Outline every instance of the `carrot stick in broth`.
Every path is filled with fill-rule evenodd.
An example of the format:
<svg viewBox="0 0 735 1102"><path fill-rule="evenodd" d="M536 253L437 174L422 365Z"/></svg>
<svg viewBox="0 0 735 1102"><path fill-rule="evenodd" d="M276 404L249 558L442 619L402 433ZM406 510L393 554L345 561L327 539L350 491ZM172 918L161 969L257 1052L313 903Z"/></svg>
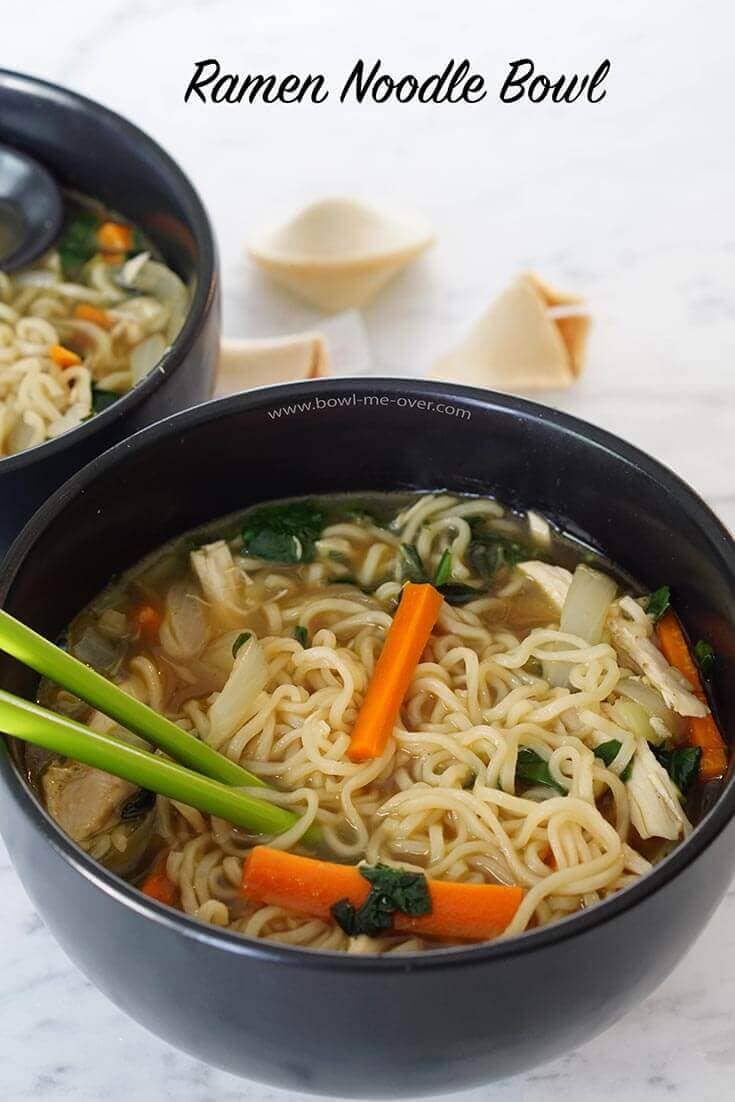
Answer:
<svg viewBox="0 0 735 1102"><path fill-rule="evenodd" d="M352 761L359 762L379 757L386 745L395 725L399 711L412 677L435 624L443 601L441 594L432 585L408 583L404 588L399 606L388 633L352 732L348 755Z"/></svg>
<svg viewBox="0 0 735 1102"><path fill-rule="evenodd" d="M678 620L673 612L669 611L658 621L657 630L661 649L669 664L680 672L689 682L696 697L707 705L707 699L697 666ZM706 781L722 776L726 772L728 761L727 748L714 718L711 713L703 717L689 717L690 743L702 749L699 771L700 779Z"/></svg>
<svg viewBox="0 0 735 1102"><path fill-rule="evenodd" d="M258 845L247 856L243 869L242 892L253 903L278 906L327 921L331 920L333 906L344 899L355 907L362 907L370 892L370 884L357 867L325 862ZM429 913L412 915L396 911L393 916L392 931L453 940L487 940L502 933L514 916L523 897L522 887L491 884L476 884L429 880L427 884L431 906Z"/></svg>

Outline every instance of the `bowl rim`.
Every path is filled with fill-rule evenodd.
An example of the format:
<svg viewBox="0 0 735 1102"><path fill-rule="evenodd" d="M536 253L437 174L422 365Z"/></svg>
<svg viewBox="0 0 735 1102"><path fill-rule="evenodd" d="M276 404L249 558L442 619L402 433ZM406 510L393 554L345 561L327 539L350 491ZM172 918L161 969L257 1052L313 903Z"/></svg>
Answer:
<svg viewBox="0 0 735 1102"><path fill-rule="evenodd" d="M410 973L427 969L456 969L536 953L608 923L652 896L676 878L714 842L735 815L735 771L728 777L716 801L693 831L668 857L635 883L603 901L542 928L533 929L516 936L470 946L439 948L420 954L352 955L334 950L310 949L251 938L199 921L147 897L136 888L99 865L64 834L42 806L7 753L0 758L0 780L25 816L69 866L95 887L144 918L175 934L230 953L308 970L333 969L341 973ZM70 478L41 507L22 530L7 553L0 578L0 607L4 605L19 567L50 521L102 471L115 466L126 454L157 445L157 441L239 411L258 411L276 399L297 401L318 391L395 393L420 399L430 396L504 416L514 416L531 424L552 423L556 429L612 454L616 460L636 467L668 490L708 537L735 589L735 540L707 505L677 474L633 445L574 416L516 396L434 380L377 376L332 378L268 386L210 401L167 417L115 445Z"/></svg>
<svg viewBox="0 0 735 1102"><path fill-rule="evenodd" d="M205 206L192 182L177 162L148 134L114 110L67 87L33 76L0 67L0 99L5 89L22 93L48 103L56 103L96 119L127 136L149 154L158 167L163 167L174 182L189 210L190 228L199 249L195 287L183 326L155 368L111 405L80 424L56 437L11 456L0 457L0 478L4 473L17 472L39 460L52 457L90 437L97 431L112 425L115 420L130 413L147 400L184 361L203 329L216 296L217 282L217 254L213 230Z"/></svg>

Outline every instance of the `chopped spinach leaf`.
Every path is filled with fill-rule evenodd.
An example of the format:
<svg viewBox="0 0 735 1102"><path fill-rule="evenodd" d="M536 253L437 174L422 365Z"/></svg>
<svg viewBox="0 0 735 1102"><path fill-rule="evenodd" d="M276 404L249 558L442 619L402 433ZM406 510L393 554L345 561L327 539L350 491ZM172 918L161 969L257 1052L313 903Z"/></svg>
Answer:
<svg viewBox="0 0 735 1102"><path fill-rule="evenodd" d="M250 556L283 563L311 562L314 558L316 541L320 537L325 521L324 513L312 502L305 501L258 508L245 519L242 530L243 553Z"/></svg>
<svg viewBox="0 0 735 1102"><path fill-rule="evenodd" d="M434 585L439 588L449 581L452 571L452 554L448 547L443 552L436 569L434 580Z"/></svg>
<svg viewBox="0 0 735 1102"><path fill-rule="evenodd" d="M413 544L402 543L399 548L399 552L401 567L401 577L403 581L408 581L420 584L428 582L429 579L420 556L416 548Z"/></svg>
<svg viewBox="0 0 735 1102"><path fill-rule="evenodd" d="M294 629L294 636L302 647L306 648L308 643L308 635L307 628L302 625L297 625Z"/></svg>
<svg viewBox="0 0 735 1102"><path fill-rule="evenodd" d="M717 659L716 653L710 644L703 640L699 640L694 647L694 654L695 658L703 677L707 680L711 680L715 670Z"/></svg>
<svg viewBox="0 0 735 1102"><path fill-rule="evenodd" d="M252 633L248 631L246 631L239 634L233 643L232 648L232 654L235 658L239 650L251 637Z"/></svg>
<svg viewBox="0 0 735 1102"><path fill-rule="evenodd" d="M362 935L374 937L392 927L393 916L397 911L413 917L430 913L431 905L427 881L423 873L412 873L379 864L373 867L360 867L359 871L372 887L363 905L358 909L347 899L342 899L332 906L331 913L344 932L351 937Z"/></svg>
<svg viewBox="0 0 735 1102"><path fill-rule="evenodd" d="M651 745L651 749L658 761L666 770L674 783L679 789L685 795L697 777L702 751L700 747L682 747L671 750Z"/></svg>
<svg viewBox="0 0 735 1102"><path fill-rule="evenodd" d="M68 279L72 279L78 276L84 264L92 258L99 250L96 236L99 220L94 214L88 211L80 211L67 221L63 229L57 246L61 261L64 276Z"/></svg>
<svg viewBox="0 0 735 1102"><path fill-rule="evenodd" d="M538 556L538 554L519 542L491 533L474 535L467 549L467 561L472 570L484 581L490 582L501 569L510 567Z"/></svg>
<svg viewBox="0 0 735 1102"><path fill-rule="evenodd" d="M474 587L463 583L447 583L437 588L449 605L459 606L463 605L483 595L486 591L478 587Z"/></svg>
<svg viewBox="0 0 735 1102"><path fill-rule="evenodd" d="M537 784L551 788L563 795L567 795L567 789L556 781L550 773L547 761L542 758L537 752L530 748L524 747L519 750L517 759L516 772L516 779L530 785Z"/></svg>
<svg viewBox="0 0 735 1102"><path fill-rule="evenodd" d="M617 756L621 748L621 742L616 739L612 739L595 747L593 752L595 756L602 760L605 765L609 767ZM632 757L623 770L619 774L621 780L628 781L632 771L633 758Z"/></svg>
<svg viewBox="0 0 735 1102"><path fill-rule="evenodd" d="M103 389L93 385L92 388L92 406L94 413L99 413L106 409L116 401L121 396L114 392Z"/></svg>
<svg viewBox="0 0 735 1102"><path fill-rule="evenodd" d="M668 584L660 587L649 595L646 605L646 611L656 623L670 607L671 592Z"/></svg>
<svg viewBox="0 0 735 1102"><path fill-rule="evenodd" d="M120 814L121 821L129 821L140 817L151 810L155 804L156 800L156 793L146 789L140 789L123 805Z"/></svg>
<svg viewBox="0 0 735 1102"><path fill-rule="evenodd" d="M357 911L352 903L345 898L335 903L331 908L332 915L337 923L348 937L355 937L361 932L358 928Z"/></svg>

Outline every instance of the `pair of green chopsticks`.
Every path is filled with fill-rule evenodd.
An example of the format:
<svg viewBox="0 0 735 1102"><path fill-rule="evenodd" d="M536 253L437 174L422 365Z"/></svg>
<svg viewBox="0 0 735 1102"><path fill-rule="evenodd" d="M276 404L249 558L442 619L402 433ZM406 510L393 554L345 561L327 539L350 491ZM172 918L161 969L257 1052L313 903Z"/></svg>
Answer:
<svg viewBox="0 0 735 1102"><path fill-rule="evenodd" d="M282 834L298 820L293 813L246 792L243 788L264 787L264 782L116 686L101 675L0 609L0 649L64 688L176 759L174 763L108 734L104 734L0 689L0 731L121 777L130 782L219 817L250 832L263 835ZM305 842L316 843L321 833L314 826L305 834Z"/></svg>

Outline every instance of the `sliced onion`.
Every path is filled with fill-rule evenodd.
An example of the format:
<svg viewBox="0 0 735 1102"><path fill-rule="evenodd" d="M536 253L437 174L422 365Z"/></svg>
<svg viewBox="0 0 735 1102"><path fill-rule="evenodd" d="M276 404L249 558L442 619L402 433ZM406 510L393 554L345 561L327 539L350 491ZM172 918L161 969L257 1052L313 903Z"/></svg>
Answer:
<svg viewBox="0 0 735 1102"><path fill-rule="evenodd" d="M127 262L122 269L120 280L123 285L151 296L168 307L169 317L166 338L169 343L174 339L183 324L189 305L189 296L185 285L176 273L162 263L150 259L148 254L141 254Z"/></svg>
<svg viewBox="0 0 735 1102"><path fill-rule="evenodd" d="M166 341L160 333L156 333L144 340L133 349L130 354L130 368L133 385L141 381L160 361L167 347Z"/></svg>
<svg viewBox="0 0 735 1102"><path fill-rule="evenodd" d="M683 734L686 729L687 721L667 707L660 693L655 689L638 678L630 676L621 679L616 686L616 692L642 706L649 715L660 718L675 737Z"/></svg>
<svg viewBox="0 0 735 1102"><path fill-rule="evenodd" d="M71 648L72 653L76 658L99 672L110 672L117 666L121 657L120 647L104 636L95 627L87 626Z"/></svg>
<svg viewBox="0 0 735 1102"><path fill-rule="evenodd" d="M231 673L235 660L233 648L242 631L238 628L226 632L218 637L210 644L202 655L202 662L208 667L222 673L227 677Z"/></svg>
<svg viewBox="0 0 735 1102"><path fill-rule="evenodd" d="M612 709L616 722L626 730L630 731L635 735L648 741L659 741L651 727L649 713L639 704L630 700L617 700Z"/></svg>
<svg viewBox="0 0 735 1102"><path fill-rule="evenodd" d="M181 581L173 584L169 589L166 596L166 610L160 633L161 644L168 655L177 660L190 661L199 655L208 642L210 634L210 625L208 609L202 600L192 592L192 583Z"/></svg>
<svg viewBox="0 0 735 1102"><path fill-rule="evenodd" d="M210 729L207 740L217 749L252 717L254 702L267 683L268 675L268 667L262 647L255 637L251 636L238 650L231 673L222 691L210 709L209 715Z"/></svg>
<svg viewBox="0 0 735 1102"><path fill-rule="evenodd" d="M609 608L616 594L617 587L612 578L581 563L575 570L561 613L560 631L583 638L590 646L600 643ZM564 686L568 684L570 662L544 662L544 677L554 686Z"/></svg>

